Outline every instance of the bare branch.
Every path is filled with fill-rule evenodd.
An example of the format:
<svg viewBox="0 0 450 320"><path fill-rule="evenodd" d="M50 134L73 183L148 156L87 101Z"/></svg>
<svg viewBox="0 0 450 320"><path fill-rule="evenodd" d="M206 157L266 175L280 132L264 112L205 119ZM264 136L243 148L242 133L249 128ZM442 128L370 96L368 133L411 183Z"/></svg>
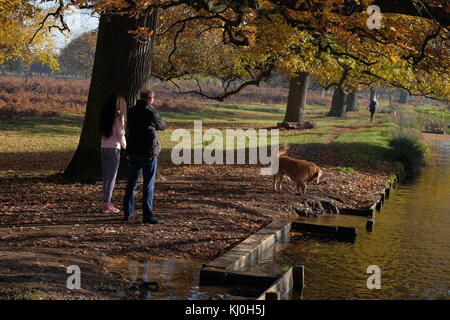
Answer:
<svg viewBox="0 0 450 320"><path fill-rule="evenodd" d="M216 96L206 94L203 90L199 81L196 78L197 85L199 89L198 90L182 91L178 85L175 86L178 88L178 93L183 95L190 94L195 94L200 96L206 99L216 100L222 102L228 97L238 93L243 89L248 86L254 85L259 86L261 82L267 80L270 76L275 68L275 64L271 62L267 67L257 78L245 81L241 85L236 88L232 90L228 90L230 83L229 81L223 92ZM170 82L174 83L173 81Z"/></svg>
<svg viewBox="0 0 450 320"><path fill-rule="evenodd" d="M33 35L29 42L31 44L39 32L44 28L45 24L50 17L54 17L55 20L59 20L61 24L61 26L56 25L52 25L47 28L50 30L56 28L60 31L62 32L67 31L66 30L70 32L70 30L66 23L64 19L63 13L66 8L65 3L64 5L64 0L58 0L59 4L57 8L54 12L49 12L40 24L38 28L34 34Z"/></svg>

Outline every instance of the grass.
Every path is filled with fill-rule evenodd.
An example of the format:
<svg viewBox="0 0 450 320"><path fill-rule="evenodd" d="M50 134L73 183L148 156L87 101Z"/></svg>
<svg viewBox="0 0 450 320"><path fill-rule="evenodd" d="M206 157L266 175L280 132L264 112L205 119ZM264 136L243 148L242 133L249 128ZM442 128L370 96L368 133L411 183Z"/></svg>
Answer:
<svg viewBox="0 0 450 320"><path fill-rule="evenodd" d="M427 124L432 127L440 127L444 129L445 133L450 134L450 106L441 105L437 106L429 104L425 104L420 106L406 106L405 109L408 112L418 117L421 125Z"/></svg>
<svg viewBox="0 0 450 320"><path fill-rule="evenodd" d="M50 118L34 116L3 120L0 123L0 138L2 142L0 145L0 153L13 152L32 152L55 151L61 151L74 150L78 142L82 124L82 116L66 116Z"/></svg>
<svg viewBox="0 0 450 320"><path fill-rule="evenodd" d="M40 300L44 299L46 295L44 291L36 289L32 290L30 290L23 293L18 293L14 295L13 300Z"/></svg>
<svg viewBox="0 0 450 320"><path fill-rule="evenodd" d="M345 132L335 139L332 145L338 157L349 162L358 162L369 165L379 160L389 161L389 145L390 135L389 130L391 125L384 123L380 123L375 127L364 131L352 132Z"/></svg>
<svg viewBox="0 0 450 320"><path fill-rule="evenodd" d="M339 171L345 171L351 173L355 172L355 169L351 167L344 167L338 166L334 168Z"/></svg>
<svg viewBox="0 0 450 320"><path fill-rule="evenodd" d="M409 108L414 110L418 113L434 116L441 118L450 123L450 111L448 107L442 106L437 106L426 104L428 105L419 106L421 107Z"/></svg>
<svg viewBox="0 0 450 320"><path fill-rule="evenodd" d="M254 128L271 128L279 122L283 121L284 111L281 106L259 105L225 105L225 107L211 106L200 111L195 112L177 113L162 113L163 118L170 122L168 129L160 134L162 141L162 145L166 148L170 148L176 143L169 140L175 127L180 126L192 132L194 120L203 120L203 129L214 128L222 129L229 128L241 128L245 129ZM307 106L307 119L317 123L317 128L303 131L280 131L280 143L295 144L323 143L333 137L333 130L345 130L360 129L362 125L369 129L371 128L367 120L367 116L365 112L352 114L350 118L343 119L324 117L323 115L328 107L315 106ZM386 126L385 121L379 120L379 122L382 127ZM275 108L280 111L273 113Z"/></svg>
<svg viewBox="0 0 450 320"><path fill-rule="evenodd" d="M301 144L312 147L317 144L330 143L339 158L343 160L341 170L352 171L355 163L370 165L380 161L388 161L390 148L389 141L391 137L390 130L392 126L390 115L386 113L378 113L373 124L369 122L369 113L363 108L358 112L348 113L348 117L344 119L324 116L328 110L327 106L313 105L307 107L306 119L316 123L317 127L313 129L300 131L280 130L280 143L295 144ZM32 154L40 161L53 153L64 153L64 161L70 160L70 153L76 149L83 121L83 116L74 114L66 113L60 116L49 117L33 116L25 116L9 119L0 119L0 138L2 142L0 146L0 154L9 155L11 159L17 155ZM171 135L176 128L185 128L192 133L194 120L203 120L203 130L210 128L227 129L270 128L283 120L284 112L284 105L245 104L241 105L225 104L208 104L197 111L162 113L162 117L169 122L168 129L160 133L163 149L170 150L177 142L171 140ZM417 108L418 112L443 112L447 118L450 113L440 108L427 105L423 107L408 107ZM5 160L0 160L0 172L10 169L7 165ZM65 164L60 164L53 172L57 172ZM45 173L52 169L47 167ZM203 147L209 143L202 143Z"/></svg>

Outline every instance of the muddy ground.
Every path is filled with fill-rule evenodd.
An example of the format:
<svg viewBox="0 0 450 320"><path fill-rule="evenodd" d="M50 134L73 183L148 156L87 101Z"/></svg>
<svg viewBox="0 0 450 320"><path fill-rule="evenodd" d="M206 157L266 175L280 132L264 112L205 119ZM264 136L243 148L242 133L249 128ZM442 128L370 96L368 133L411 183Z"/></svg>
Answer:
<svg viewBox="0 0 450 320"><path fill-rule="evenodd" d="M260 176L258 166L195 166L169 167L162 161L161 171L163 178L157 180L154 205L156 215L165 221L160 225L144 225L140 223L141 213L139 204L134 222L123 222L121 214L113 215L100 213L101 182L94 185L78 184L65 184L61 181L44 177L21 178L12 176L0 179L0 299L28 298L29 294L35 292L38 298L53 299L100 299L123 298L129 284L125 279L118 277L108 269L108 262L112 259L190 259L207 262L231 248L275 219L295 220L299 215L320 214L312 205L318 200L332 203L339 208L348 207L353 208L368 207L376 200L392 167L386 163L376 163L369 167L358 167L350 171L335 168L340 165L328 143L308 149L298 146L291 148L290 155L315 162L323 168L324 174L320 185L310 184L305 196L293 194L288 190L278 193L274 192L271 177ZM83 286L81 290L71 291L66 288L67 265L79 265L83 272ZM114 202L120 209L126 181L118 180L114 195ZM137 203L141 202L141 192L138 188Z"/></svg>

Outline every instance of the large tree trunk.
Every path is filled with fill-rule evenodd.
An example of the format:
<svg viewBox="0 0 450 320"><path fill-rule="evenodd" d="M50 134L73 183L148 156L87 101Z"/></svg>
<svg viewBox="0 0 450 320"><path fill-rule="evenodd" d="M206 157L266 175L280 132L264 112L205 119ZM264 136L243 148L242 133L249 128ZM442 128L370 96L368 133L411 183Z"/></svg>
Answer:
<svg viewBox="0 0 450 320"><path fill-rule="evenodd" d="M370 90L370 100L373 100L376 96L376 91L375 89L371 87Z"/></svg>
<svg viewBox="0 0 450 320"><path fill-rule="evenodd" d="M401 104L405 104L409 102L409 93L405 90L400 90L400 94L399 103Z"/></svg>
<svg viewBox="0 0 450 320"><path fill-rule="evenodd" d="M346 96L346 111L358 111L358 105L357 90L355 89Z"/></svg>
<svg viewBox="0 0 450 320"><path fill-rule="evenodd" d="M83 127L78 146L74 155L63 175L66 179L75 181L92 182L101 176L100 141L101 139L98 126L101 109L107 97L112 94L121 94L127 102L129 108L133 106L141 89L147 85L150 77L154 38L147 41L137 40L128 31L135 30L139 27L147 27L151 30L156 30L157 18L157 10L143 15L136 19L125 15L114 14L101 16L99 25L94 64Z"/></svg>
<svg viewBox="0 0 450 320"><path fill-rule="evenodd" d="M297 77L291 78L290 82L290 86L286 111L284 120L288 122L304 122L305 114L305 109L307 100L308 88L309 84L310 74L305 72L300 72Z"/></svg>
<svg viewBox="0 0 450 320"><path fill-rule="evenodd" d="M346 95L344 91L340 88L336 87L333 94L331 106L328 116L337 117L345 117L346 115L346 104L345 106Z"/></svg>

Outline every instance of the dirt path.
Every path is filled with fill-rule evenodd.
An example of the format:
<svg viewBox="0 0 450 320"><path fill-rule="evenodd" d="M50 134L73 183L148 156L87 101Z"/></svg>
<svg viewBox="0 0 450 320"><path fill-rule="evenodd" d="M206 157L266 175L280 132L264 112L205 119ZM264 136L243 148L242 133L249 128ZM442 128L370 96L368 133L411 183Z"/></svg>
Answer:
<svg viewBox="0 0 450 320"><path fill-rule="evenodd" d="M1 209L0 220L0 298L15 298L18 294L31 290L39 290L45 293L46 298L65 299L116 298L129 284L123 279L117 279L106 267L106 261L111 258L152 259L165 259L188 258L206 262L234 246L275 219L294 220L301 214L315 213L310 204L317 200L333 202L337 207L362 207L371 205L380 191L390 169L389 165L385 164L367 171L350 172L335 169L335 159L332 148L327 144L316 145L313 152L301 146L292 147L290 155L317 162L324 170L322 182L318 185L311 184L305 197L286 192L274 193L271 177L260 176L258 166L190 166L163 168L164 181L157 182L154 204L157 216L165 220L163 225L143 225L138 221L142 214L138 208L136 221L130 223L122 222L120 215L109 215L98 212L102 185L63 184L43 178L1 179L0 205ZM74 263L82 268L86 286L75 293L66 289L66 267ZM118 181L114 196L119 207L124 192L125 181ZM137 192L137 203L141 202L141 193Z"/></svg>

